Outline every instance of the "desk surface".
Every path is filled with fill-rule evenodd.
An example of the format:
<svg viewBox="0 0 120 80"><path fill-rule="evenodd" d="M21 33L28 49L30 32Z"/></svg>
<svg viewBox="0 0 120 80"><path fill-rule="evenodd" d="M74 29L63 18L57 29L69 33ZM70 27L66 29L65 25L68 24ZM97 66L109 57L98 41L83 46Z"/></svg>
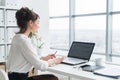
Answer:
<svg viewBox="0 0 120 80"><path fill-rule="evenodd" d="M56 65L52 67L49 68L48 71L60 74L68 76L72 78L77 78L83 80L118 80L116 79L110 78L97 75L96 75L91 72L83 71L79 68L72 68L74 67L69 65L63 64L60 64Z"/></svg>

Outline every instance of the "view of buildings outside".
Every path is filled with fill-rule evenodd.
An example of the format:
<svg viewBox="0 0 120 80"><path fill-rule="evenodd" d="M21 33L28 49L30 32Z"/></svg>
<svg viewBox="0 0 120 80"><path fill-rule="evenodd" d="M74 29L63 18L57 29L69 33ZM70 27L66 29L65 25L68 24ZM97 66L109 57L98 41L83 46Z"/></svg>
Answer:
<svg viewBox="0 0 120 80"><path fill-rule="evenodd" d="M106 14L100 14L102 13L106 13L107 5L107 0L75 0L75 12L74 16L75 20L75 26L71 26L75 28L75 39L76 41L80 41L95 42L96 44L94 51L94 52L99 53L106 54L106 30L107 32L106 23ZM49 23L50 21L50 28L51 42L51 46L52 48L65 49L69 49L69 0L59 0L58 2L54 0L51 0L50 3L50 9L49 7L50 13L50 18L51 16ZM112 49L112 54L115 55L120 55L120 7L119 9L120 0L111 0L112 2L112 7L113 5L112 12L112 36L112 40L110 40L112 44L112 46L110 46Z"/></svg>

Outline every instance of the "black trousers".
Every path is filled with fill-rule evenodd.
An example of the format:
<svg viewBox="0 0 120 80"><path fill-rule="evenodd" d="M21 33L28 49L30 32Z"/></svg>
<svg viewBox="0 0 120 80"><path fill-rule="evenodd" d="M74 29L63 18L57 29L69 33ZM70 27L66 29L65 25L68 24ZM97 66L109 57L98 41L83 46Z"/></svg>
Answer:
<svg viewBox="0 0 120 80"><path fill-rule="evenodd" d="M9 80L27 80L28 76L28 73L21 73L11 72L13 73L9 72L8 74Z"/></svg>
<svg viewBox="0 0 120 80"><path fill-rule="evenodd" d="M57 80L59 79L55 76L51 74L38 75L30 77L28 77L28 73L16 73L12 72L14 73L8 73L9 80Z"/></svg>

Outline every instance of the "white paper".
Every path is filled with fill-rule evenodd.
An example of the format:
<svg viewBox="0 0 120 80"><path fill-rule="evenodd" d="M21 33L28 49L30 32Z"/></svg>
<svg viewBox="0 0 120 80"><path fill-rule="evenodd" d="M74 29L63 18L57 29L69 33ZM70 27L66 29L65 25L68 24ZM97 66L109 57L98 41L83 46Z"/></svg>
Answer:
<svg viewBox="0 0 120 80"><path fill-rule="evenodd" d="M17 8L17 3L18 5L17 0L6 0L6 6L9 8Z"/></svg>
<svg viewBox="0 0 120 80"><path fill-rule="evenodd" d="M7 7L11 7L11 5L12 1L10 0L6 0L6 5Z"/></svg>
<svg viewBox="0 0 120 80"><path fill-rule="evenodd" d="M4 47L5 46L0 46L0 62L4 62L5 60L5 51L3 50L5 50Z"/></svg>
<svg viewBox="0 0 120 80"><path fill-rule="evenodd" d="M3 26L4 24L3 14L3 10L0 10L0 25Z"/></svg>
<svg viewBox="0 0 120 80"><path fill-rule="evenodd" d="M8 10L7 13L7 26L16 26L16 20L15 15L16 11L12 11Z"/></svg>
<svg viewBox="0 0 120 80"><path fill-rule="evenodd" d="M4 28L0 28L0 42L1 44L4 43Z"/></svg>

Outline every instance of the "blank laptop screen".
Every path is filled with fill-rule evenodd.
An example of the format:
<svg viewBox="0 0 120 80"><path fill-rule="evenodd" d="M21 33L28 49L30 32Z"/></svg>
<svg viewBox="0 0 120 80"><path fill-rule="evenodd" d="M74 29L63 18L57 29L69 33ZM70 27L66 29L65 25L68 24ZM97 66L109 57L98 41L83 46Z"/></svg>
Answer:
<svg viewBox="0 0 120 80"><path fill-rule="evenodd" d="M87 60L89 60L91 55L92 54L95 43L79 42L73 42L69 51L68 56L69 57L77 58Z"/></svg>

